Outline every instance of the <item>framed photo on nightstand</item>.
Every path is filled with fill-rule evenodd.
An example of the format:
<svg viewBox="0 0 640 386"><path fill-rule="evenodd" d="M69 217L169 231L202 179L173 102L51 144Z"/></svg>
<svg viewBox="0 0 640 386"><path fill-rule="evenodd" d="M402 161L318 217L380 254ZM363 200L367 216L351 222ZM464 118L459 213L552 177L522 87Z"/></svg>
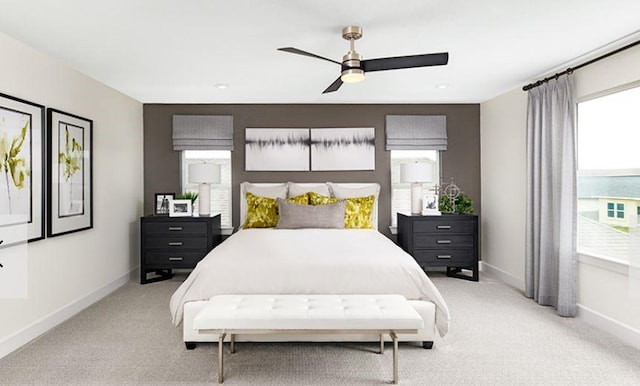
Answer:
<svg viewBox="0 0 640 386"><path fill-rule="evenodd" d="M154 214L159 215L169 215L169 210L170 202L174 199L175 195L174 193L155 193L155 205Z"/></svg>
<svg viewBox="0 0 640 386"><path fill-rule="evenodd" d="M441 215L441 212L439 210L439 199L438 195L424 195L422 201L422 215Z"/></svg>
<svg viewBox="0 0 640 386"><path fill-rule="evenodd" d="M190 199L177 199L169 201L169 217L185 217L192 216L192 204Z"/></svg>

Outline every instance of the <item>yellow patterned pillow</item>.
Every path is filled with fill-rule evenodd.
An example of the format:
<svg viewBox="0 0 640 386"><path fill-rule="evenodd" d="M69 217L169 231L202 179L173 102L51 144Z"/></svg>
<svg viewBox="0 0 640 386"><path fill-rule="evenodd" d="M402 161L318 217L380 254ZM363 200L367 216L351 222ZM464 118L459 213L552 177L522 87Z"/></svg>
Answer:
<svg viewBox="0 0 640 386"><path fill-rule="evenodd" d="M309 204L314 205L320 205L333 204L339 202L340 200L336 198L330 197L325 196L314 192L309 192L305 194L308 196L309 200Z"/></svg>
<svg viewBox="0 0 640 386"><path fill-rule="evenodd" d="M304 204L305 205L309 204L309 200L308 195L307 193L297 196L288 198L285 200L290 203L300 204Z"/></svg>
<svg viewBox="0 0 640 386"><path fill-rule="evenodd" d="M246 194L247 208L246 219L243 226L245 229L252 228L264 228L275 227L279 221L277 210L278 207L276 199L258 196L248 192Z"/></svg>
<svg viewBox="0 0 640 386"><path fill-rule="evenodd" d="M366 197L348 198L346 200L347 202L345 214L345 228L355 228L370 229L374 228L371 222L374 208L375 199L375 195L371 195Z"/></svg>
<svg viewBox="0 0 640 386"><path fill-rule="evenodd" d="M371 195L366 197L347 198L346 201L347 201L345 214L345 228L355 228L372 229L374 228L371 222L375 203L375 195ZM308 192L309 202L312 205L323 205L336 203L342 200L337 198L324 196L313 192Z"/></svg>
<svg viewBox="0 0 640 386"><path fill-rule="evenodd" d="M277 199L258 196L248 192L246 194L247 208L246 219L243 228L247 229L252 228L266 228L275 227L278 223L279 220ZM308 198L306 194L290 198L286 201L293 203L306 205L308 202Z"/></svg>

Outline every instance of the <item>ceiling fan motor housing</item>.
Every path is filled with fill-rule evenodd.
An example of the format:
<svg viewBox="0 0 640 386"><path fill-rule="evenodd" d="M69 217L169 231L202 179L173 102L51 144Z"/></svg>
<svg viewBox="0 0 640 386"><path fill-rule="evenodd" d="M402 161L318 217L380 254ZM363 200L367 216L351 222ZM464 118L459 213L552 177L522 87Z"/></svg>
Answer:
<svg viewBox="0 0 640 386"><path fill-rule="evenodd" d="M345 82L349 83L353 83L361 81L364 79L364 72L361 66L361 55L354 51L350 51L345 55L343 56L341 79Z"/></svg>
<svg viewBox="0 0 640 386"><path fill-rule="evenodd" d="M364 72L361 66L362 56L355 50L354 41L362 37L362 28L358 26L348 26L342 29L342 37L346 40L350 40L350 50L343 57L341 68L341 79L346 82L358 82L364 79Z"/></svg>

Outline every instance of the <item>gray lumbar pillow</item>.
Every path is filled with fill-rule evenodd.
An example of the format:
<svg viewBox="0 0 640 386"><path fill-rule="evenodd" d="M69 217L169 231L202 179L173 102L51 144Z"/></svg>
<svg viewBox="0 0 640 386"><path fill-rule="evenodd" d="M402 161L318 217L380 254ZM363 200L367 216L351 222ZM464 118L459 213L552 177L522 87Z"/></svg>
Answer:
<svg viewBox="0 0 640 386"><path fill-rule="evenodd" d="M316 206L291 203L278 197L279 221L276 228L283 229L322 228L344 228L344 220L346 208L346 201L341 201L335 204L321 205Z"/></svg>

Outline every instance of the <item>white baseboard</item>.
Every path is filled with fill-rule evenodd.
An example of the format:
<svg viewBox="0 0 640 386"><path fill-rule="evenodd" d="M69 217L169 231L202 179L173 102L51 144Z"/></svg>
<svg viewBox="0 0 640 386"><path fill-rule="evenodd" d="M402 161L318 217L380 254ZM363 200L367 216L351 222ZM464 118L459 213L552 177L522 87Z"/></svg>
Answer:
<svg viewBox="0 0 640 386"><path fill-rule="evenodd" d="M518 289L524 291L525 287L525 282L506 272L498 268L483 261L480 261L480 271L487 273L493 276L502 282Z"/></svg>
<svg viewBox="0 0 640 386"><path fill-rule="evenodd" d="M91 293L64 306L57 310L52 312L11 335L0 340L0 359L23 346L39 336L75 315L111 293L128 282L136 270L125 274L113 281Z"/></svg>
<svg viewBox="0 0 640 386"><path fill-rule="evenodd" d="M640 331L632 327L622 323L594 310L578 303L578 318L583 320L586 323L603 330L611 334L620 339L625 343L636 348L640 349Z"/></svg>

